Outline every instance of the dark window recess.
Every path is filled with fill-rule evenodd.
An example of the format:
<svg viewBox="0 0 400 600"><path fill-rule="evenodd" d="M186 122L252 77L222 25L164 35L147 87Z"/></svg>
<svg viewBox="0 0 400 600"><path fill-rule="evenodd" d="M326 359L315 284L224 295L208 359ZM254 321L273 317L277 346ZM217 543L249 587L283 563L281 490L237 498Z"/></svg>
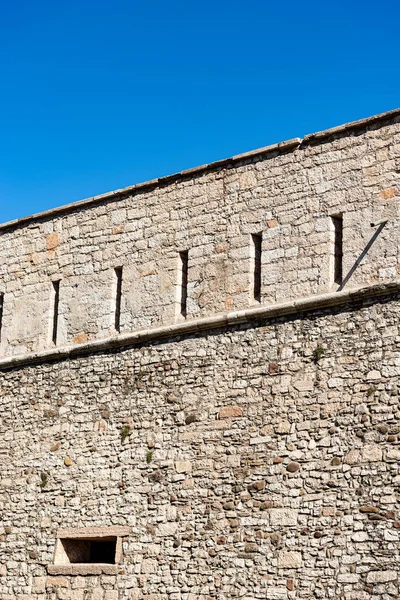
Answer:
<svg viewBox="0 0 400 600"><path fill-rule="evenodd" d="M62 539L61 541L66 554L71 564L76 563L98 563L115 564L116 560L116 548L117 538L97 538L89 540L81 539Z"/></svg>
<svg viewBox="0 0 400 600"><path fill-rule="evenodd" d="M188 251L184 251L180 252L181 270L180 276L181 284L181 293L180 304L181 306L180 311L182 316L187 317L187 296L188 274Z"/></svg>
<svg viewBox="0 0 400 600"><path fill-rule="evenodd" d="M57 344L58 326L59 303L60 281L53 281L53 320L52 337L52 341L55 345Z"/></svg>
<svg viewBox="0 0 400 600"><path fill-rule="evenodd" d="M116 331L120 332L121 309L122 291L122 275L123 271L122 267L117 267L119 268L115 268L116 284L115 310L115 322L114 326Z"/></svg>
<svg viewBox="0 0 400 600"><path fill-rule="evenodd" d="M342 215L331 216L334 232L334 250L333 273L333 279L335 283L340 285L342 283L343 273L343 219Z"/></svg>
<svg viewBox="0 0 400 600"><path fill-rule="evenodd" d="M3 317L4 297L4 295L2 294L0 294L0 342L1 340L2 333Z"/></svg>
<svg viewBox="0 0 400 600"><path fill-rule="evenodd" d="M253 296L256 301L261 302L261 265L262 243L262 234L252 234L252 239L254 256L253 271Z"/></svg>

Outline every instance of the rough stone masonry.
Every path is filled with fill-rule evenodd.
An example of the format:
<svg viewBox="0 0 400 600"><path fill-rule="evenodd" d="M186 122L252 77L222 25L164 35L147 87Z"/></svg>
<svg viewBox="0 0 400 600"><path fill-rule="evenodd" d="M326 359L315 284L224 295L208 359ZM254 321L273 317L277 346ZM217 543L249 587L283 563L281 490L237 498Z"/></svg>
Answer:
<svg viewBox="0 0 400 600"><path fill-rule="evenodd" d="M84 201L0 226L0 600L231 600L284 600L299 599L392 600L400 597L400 461L399 344L400 285L399 222L400 110L391 112Z"/></svg>

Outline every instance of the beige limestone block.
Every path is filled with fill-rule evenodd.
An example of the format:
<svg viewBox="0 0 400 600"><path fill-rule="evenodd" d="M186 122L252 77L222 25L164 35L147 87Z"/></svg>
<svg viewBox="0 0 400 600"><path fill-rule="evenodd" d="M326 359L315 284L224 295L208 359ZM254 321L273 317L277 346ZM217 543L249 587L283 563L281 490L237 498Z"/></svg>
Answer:
<svg viewBox="0 0 400 600"><path fill-rule="evenodd" d="M179 473L188 473L192 471L192 463L189 461L177 461L175 464L175 468L178 474Z"/></svg>
<svg viewBox="0 0 400 600"><path fill-rule="evenodd" d="M302 556L300 552L290 551L280 551L278 555L278 568L291 568L296 569L302 567Z"/></svg>
<svg viewBox="0 0 400 600"><path fill-rule="evenodd" d="M269 513L270 515L270 524L275 527L296 525L298 518L298 510L294 509L286 508L276 508L274 509L270 509Z"/></svg>
<svg viewBox="0 0 400 600"><path fill-rule="evenodd" d="M47 587L68 587L69 583L67 578L65 577L60 577L54 576L56 577L47 577L46 586Z"/></svg>
<svg viewBox="0 0 400 600"><path fill-rule="evenodd" d="M347 453L343 461L349 464L358 464L368 462L376 462L382 460L382 449L377 445L367 445L360 449L354 449Z"/></svg>
<svg viewBox="0 0 400 600"><path fill-rule="evenodd" d="M311 380L306 379L302 380L298 380L294 382L293 381L293 385L297 391L312 391L314 387L314 382Z"/></svg>
<svg viewBox="0 0 400 600"><path fill-rule="evenodd" d="M158 536L166 537L175 535L176 531L177 531L178 525L177 523L163 523L158 526L157 533Z"/></svg>
<svg viewBox="0 0 400 600"><path fill-rule="evenodd" d="M286 420L283 420L279 422L275 429L276 433L281 434L286 434L290 433L291 427L291 426L290 422Z"/></svg>
<svg viewBox="0 0 400 600"><path fill-rule="evenodd" d="M380 571L370 571L367 575L367 583L386 583L392 581L396 581L398 577L398 573L395 571L384 571L378 570Z"/></svg>
<svg viewBox="0 0 400 600"><path fill-rule="evenodd" d="M243 413L243 409L241 407L237 406L227 406L220 409L219 415L221 419L236 417L241 417Z"/></svg>
<svg viewBox="0 0 400 600"><path fill-rule="evenodd" d="M58 234L59 233L55 232L50 234L46 237L46 246L48 251L54 250L58 245L59 243L58 238Z"/></svg>
<svg viewBox="0 0 400 600"><path fill-rule="evenodd" d="M46 587L46 583L47 577L43 576L41 577L34 577L32 583L32 592L40 594L45 592Z"/></svg>
<svg viewBox="0 0 400 600"><path fill-rule="evenodd" d="M145 574L156 573L158 569L158 560L148 558L143 560L141 568L141 573Z"/></svg>

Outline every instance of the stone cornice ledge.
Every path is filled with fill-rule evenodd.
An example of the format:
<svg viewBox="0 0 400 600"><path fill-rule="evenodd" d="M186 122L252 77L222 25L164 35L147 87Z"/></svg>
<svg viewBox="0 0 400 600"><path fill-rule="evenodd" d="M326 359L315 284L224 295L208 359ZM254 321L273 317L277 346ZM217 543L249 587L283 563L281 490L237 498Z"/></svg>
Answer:
<svg viewBox="0 0 400 600"><path fill-rule="evenodd" d="M39 352L3 358L0 362L0 371L23 365L72 358L97 352L117 348L136 345L146 341L179 336L246 323L259 319L266 319L299 314L306 311L350 304L364 299L389 295L400 291L400 279L389 283L354 288L342 291L310 296L282 303L252 307L242 310L219 314L208 317L193 319L175 324L149 328L90 342L84 344L50 349Z"/></svg>

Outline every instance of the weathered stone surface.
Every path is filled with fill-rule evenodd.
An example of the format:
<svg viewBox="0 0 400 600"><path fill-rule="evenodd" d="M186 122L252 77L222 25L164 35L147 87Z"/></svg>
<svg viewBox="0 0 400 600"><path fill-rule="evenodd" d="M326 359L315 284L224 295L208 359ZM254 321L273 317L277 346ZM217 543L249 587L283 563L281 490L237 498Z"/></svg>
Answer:
<svg viewBox="0 0 400 600"><path fill-rule="evenodd" d="M386 455L387 460L392 461L400 461L400 448L396 447L389 447Z"/></svg>
<svg viewBox="0 0 400 600"><path fill-rule="evenodd" d="M256 481L252 483L248 486L248 490L251 491L260 491L264 489L266 485L265 481L261 480L260 481Z"/></svg>
<svg viewBox="0 0 400 600"><path fill-rule="evenodd" d="M344 461L349 464L355 464L373 462L377 462L382 461L382 449L377 445L367 445L360 449L356 449L352 450L345 456Z"/></svg>
<svg viewBox="0 0 400 600"><path fill-rule="evenodd" d="M287 470L288 472L293 473L297 472L301 467L301 466L299 463L295 462L290 462L287 466Z"/></svg>
<svg viewBox="0 0 400 600"><path fill-rule="evenodd" d="M293 383L293 385L297 391L301 392L312 391L314 387L314 382L311 380L304 379L306 380L298 380Z"/></svg>
<svg viewBox="0 0 400 600"><path fill-rule="evenodd" d="M287 591L288 590L283 587L271 586L268 586L266 592L266 596L267 600L287 600L288 596Z"/></svg>
<svg viewBox="0 0 400 600"><path fill-rule="evenodd" d="M286 434L290 433L291 426L289 421L283 420L277 425L276 430L276 432L279 434Z"/></svg>
<svg viewBox="0 0 400 600"><path fill-rule="evenodd" d="M297 524L298 516L298 511L294 509L282 508L283 509L277 508L269 510L270 518L270 522L272 526L289 526Z"/></svg>
<svg viewBox="0 0 400 600"><path fill-rule="evenodd" d="M367 583L386 583L392 581L398 581L398 572L391 570L383 570L381 571L370 571L367 575Z"/></svg>
<svg viewBox="0 0 400 600"><path fill-rule="evenodd" d="M46 589L46 582L47 578L46 576L42 576L40 577L34 577L32 583L32 592L35 594L41 594L45 593Z"/></svg>
<svg viewBox="0 0 400 600"><path fill-rule="evenodd" d="M68 579L64 577L47 577L46 583L46 587L68 587L69 583Z"/></svg>
<svg viewBox="0 0 400 600"><path fill-rule="evenodd" d="M348 274L375 232L370 222L390 218L344 288L390 282L400 274L396 230L400 214L397 174L400 152L400 122L394 117L373 125L359 126L355 135L339 131L329 138L208 170L112 198L0 230L0 293L5 293L0 353L4 358L49 349L55 358L6 366L0 373L0 599L8 600L190 600L343 598L349 600L400 598L398 574L400 570L398 492L400 294L397 287L346 295L346 306L337 306L332 279L332 215L343 213L343 273ZM91 537L117 537L116 563L53 564L56 541L60 535L75 542ZM248 318L247 308L258 311L260 304L252 297L251 234L262 232L261 307L284 301L291 310L304 304L304 297L333 291L323 307L318 299L303 312L287 315L284 307L267 317ZM121 334L165 325L164 337L133 342L115 332L115 268L122 265ZM187 318L183 318L177 286L178 252L189 249ZM61 279L57 347L53 346L51 313L53 282ZM201 329L202 316L219 320L211 334ZM98 342L97 352L87 353L87 341ZM175 324L193 329L176 334Z"/></svg>
<svg viewBox="0 0 400 600"><path fill-rule="evenodd" d="M54 250L58 245L58 236L57 232L53 232L46 237L46 246L48 251Z"/></svg>
<svg viewBox="0 0 400 600"><path fill-rule="evenodd" d="M178 474L179 473L188 473L192 471L192 463L189 461L177 461L175 464L175 468Z"/></svg>
<svg viewBox="0 0 400 600"><path fill-rule="evenodd" d="M243 412L242 408L238 406L228 406L221 409L219 414L221 419L226 418L238 417L242 416Z"/></svg>
<svg viewBox="0 0 400 600"><path fill-rule="evenodd" d="M290 551L280 551L278 554L278 568L297 569L302 566L302 556L300 552Z"/></svg>
<svg viewBox="0 0 400 600"><path fill-rule="evenodd" d="M141 570L142 573L150 574L151 573L156 573L158 569L158 561L154 559L144 559L142 563Z"/></svg>
<svg viewBox="0 0 400 600"><path fill-rule="evenodd" d="M367 506L361 506L359 510L363 513L379 513L379 509L377 507L371 506L365 505Z"/></svg>

